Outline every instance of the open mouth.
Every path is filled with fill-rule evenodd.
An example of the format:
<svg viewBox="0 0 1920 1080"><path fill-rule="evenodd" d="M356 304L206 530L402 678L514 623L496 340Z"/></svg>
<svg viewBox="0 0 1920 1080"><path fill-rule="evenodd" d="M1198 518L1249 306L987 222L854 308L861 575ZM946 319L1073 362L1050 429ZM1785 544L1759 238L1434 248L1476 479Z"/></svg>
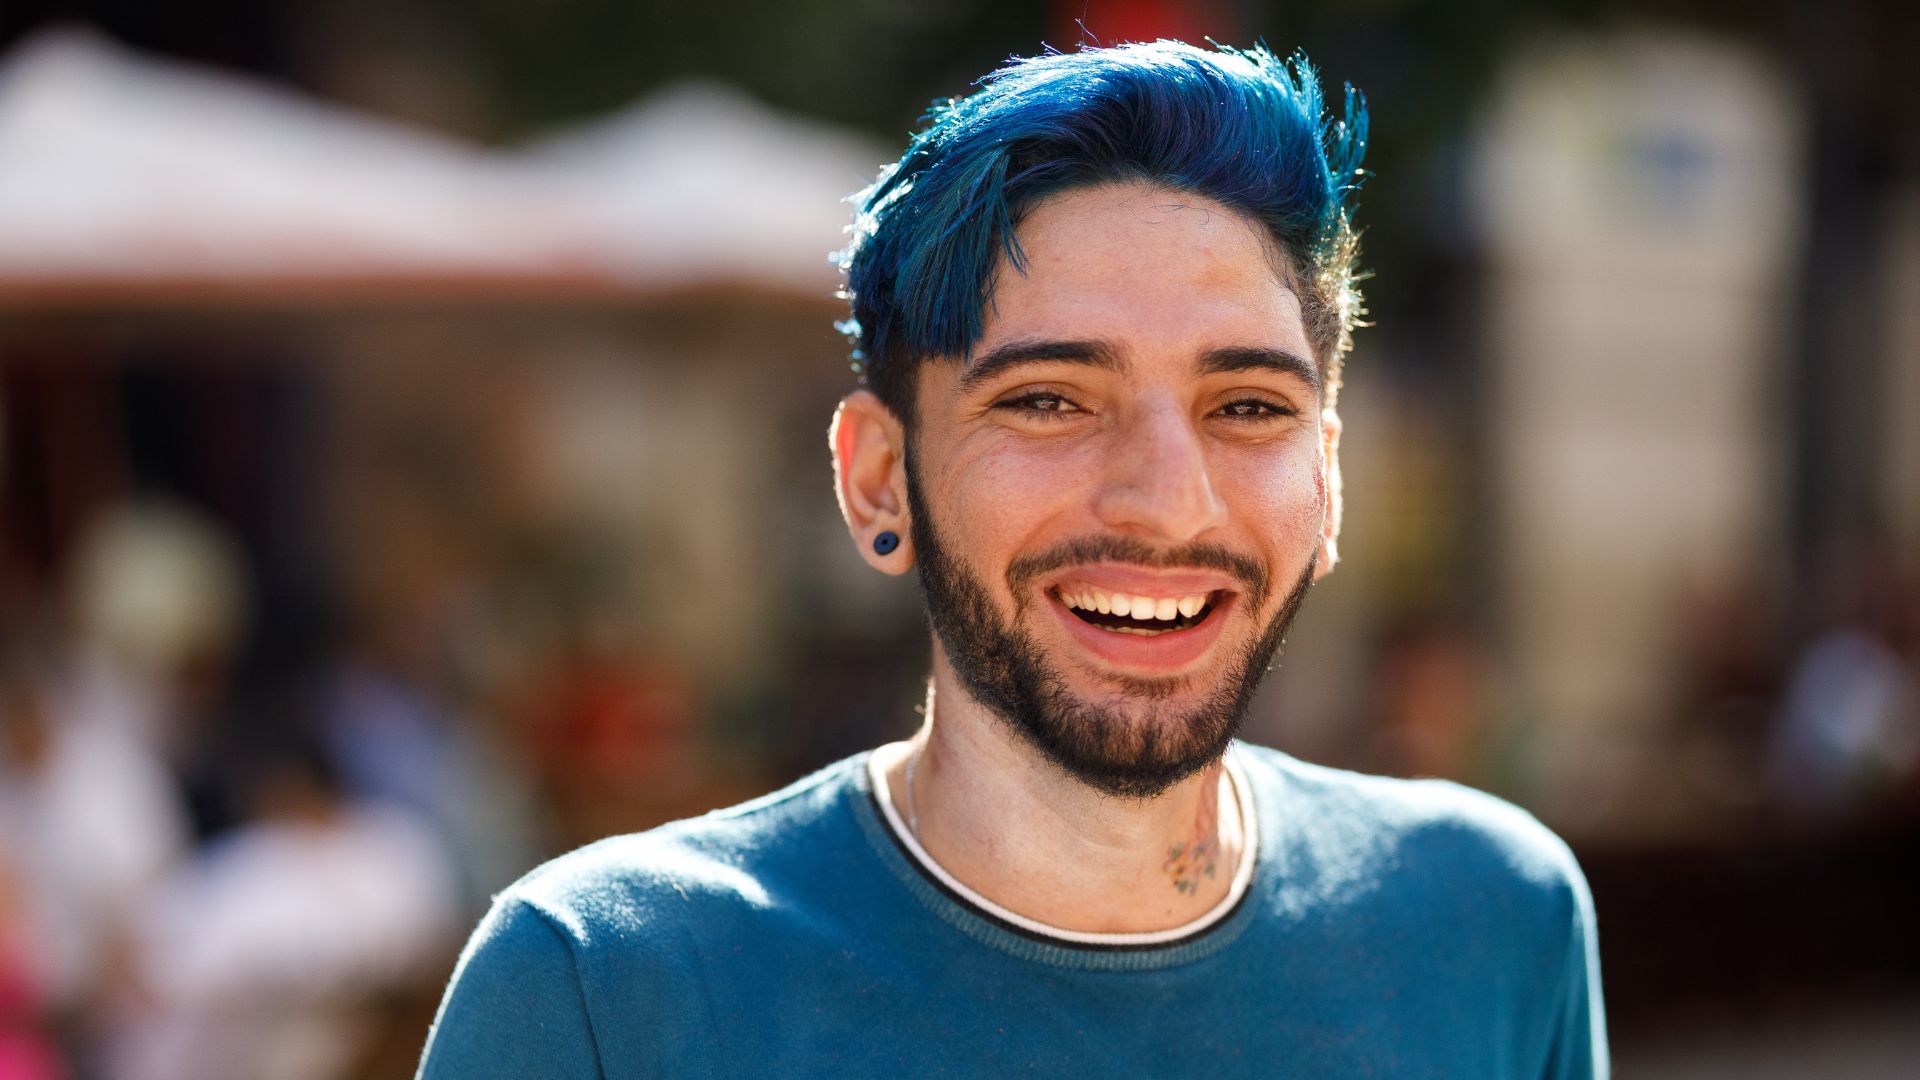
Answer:
<svg viewBox="0 0 1920 1080"><path fill-rule="evenodd" d="M1158 597L1112 592L1077 583L1068 583L1054 588L1053 593L1073 615L1091 625L1113 633L1151 637L1191 628L1205 621L1215 608L1222 595L1221 591Z"/></svg>

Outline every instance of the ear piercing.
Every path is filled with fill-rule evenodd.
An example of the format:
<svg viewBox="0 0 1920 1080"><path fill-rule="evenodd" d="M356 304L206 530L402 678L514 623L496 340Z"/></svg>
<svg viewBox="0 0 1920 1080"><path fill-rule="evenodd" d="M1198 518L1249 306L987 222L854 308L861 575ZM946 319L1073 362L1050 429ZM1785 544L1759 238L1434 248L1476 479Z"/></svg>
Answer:
<svg viewBox="0 0 1920 1080"><path fill-rule="evenodd" d="M876 553L883 556L890 554L899 547L899 537L894 531L882 531L875 536L873 543L873 548Z"/></svg>

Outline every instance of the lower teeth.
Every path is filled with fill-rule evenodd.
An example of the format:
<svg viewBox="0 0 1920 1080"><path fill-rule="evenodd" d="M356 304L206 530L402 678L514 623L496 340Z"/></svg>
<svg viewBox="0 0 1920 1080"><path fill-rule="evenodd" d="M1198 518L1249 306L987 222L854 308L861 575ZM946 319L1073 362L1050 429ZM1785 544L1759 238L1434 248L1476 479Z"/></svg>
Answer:
<svg viewBox="0 0 1920 1080"><path fill-rule="evenodd" d="M1106 627L1101 628L1110 632L1150 637L1159 635L1170 631L1163 629L1154 629L1138 627Z"/></svg>

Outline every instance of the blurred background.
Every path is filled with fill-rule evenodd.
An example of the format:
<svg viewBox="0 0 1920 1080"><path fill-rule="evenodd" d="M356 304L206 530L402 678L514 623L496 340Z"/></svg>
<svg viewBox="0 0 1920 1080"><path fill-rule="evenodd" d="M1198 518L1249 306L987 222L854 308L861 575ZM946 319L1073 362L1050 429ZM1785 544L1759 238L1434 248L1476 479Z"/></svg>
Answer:
<svg viewBox="0 0 1920 1080"><path fill-rule="evenodd" d="M852 379L832 264L852 193L898 153L922 110L1015 53L1166 36L1305 48L1330 82L1362 86L1375 116L1363 210L1371 328L1360 332L1345 393L1346 564L1316 591L1250 721L1250 738L1341 767L1456 778L1518 800L1571 840L1596 892L1612 1034L1623 1076L1910 1076L1920 1072L1920 158L1920 7L1830 0L1345 0L946 0L667 3L479 0L4 0L0 30L0 1078L325 1080L408 1076L457 947L492 893L544 858L586 841L734 802L911 729L929 647L912 586L867 572L834 512L824 427Z"/></svg>

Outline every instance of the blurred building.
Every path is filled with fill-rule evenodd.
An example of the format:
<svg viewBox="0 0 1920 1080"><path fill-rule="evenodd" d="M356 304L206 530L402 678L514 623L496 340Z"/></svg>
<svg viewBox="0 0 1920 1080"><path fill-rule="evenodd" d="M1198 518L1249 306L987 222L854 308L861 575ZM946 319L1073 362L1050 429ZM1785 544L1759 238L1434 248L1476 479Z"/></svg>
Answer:
<svg viewBox="0 0 1920 1080"><path fill-rule="evenodd" d="M1794 271L1806 230L1802 121L1778 71L1757 54L1720 40L1644 32L1543 44L1520 53L1488 107L1480 135L1479 200L1488 253L1487 315L1499 598L1502 630L1543 744L1545 811L1558 819L1668 832L1699 820L1694 807L1662 803L1674 791L1672 703L1682 673L1678 615L1692 593L1729 586L1772 587L1787 566L1790 504L1776 498L1790 465L1774 394L1791 355Z"/></svg>
<svg viewBox="0 0 1920 1080"><path fill-rule="evenodd" d="M705 800L673 783L710 718L749 711L812 645L845 630L868 635L874 608L911 620L911 596L893 598L840 564L858 565L837 536L820 430L848 380L831 253L844 243L845 195L870 179L882 154L862 139L780 116L718 85L687 85L515 152L486 152L230 76L144 57L85 34L58 32L27 41L0 67L0 326L8 422L12 544L40 574L61 566L90 515L153 487L214 508L245 544L266 617L252 636L297 656L326 625L391 637L433 619L459 630L438 644L491 709L537 708L561 671L645 667L681 701L655 722L645 705L611 712L658 752L656 797Z"/></svg>

